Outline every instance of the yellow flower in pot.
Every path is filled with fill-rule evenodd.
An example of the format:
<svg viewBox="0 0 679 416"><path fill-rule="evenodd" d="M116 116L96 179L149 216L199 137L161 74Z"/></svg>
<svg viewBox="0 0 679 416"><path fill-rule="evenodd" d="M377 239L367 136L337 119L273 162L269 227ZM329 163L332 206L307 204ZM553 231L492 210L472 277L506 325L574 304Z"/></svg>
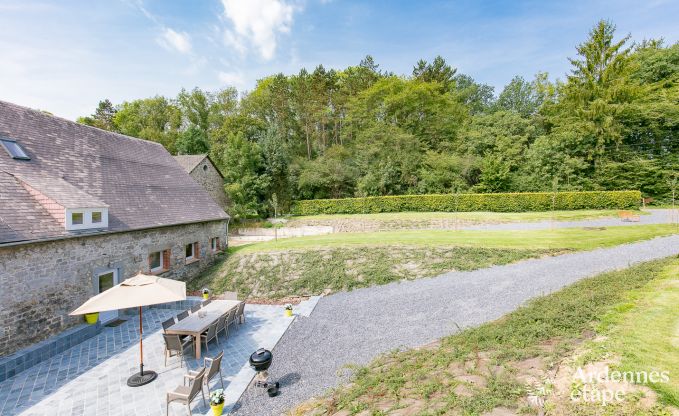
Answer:
<svg viewBox="0 0 679 416"><path fill-rule="evenodd" d="M293 309L292 304L286 304L285 307L285 316L288 317L292 317L293 315Z"/></svg>
<svg viewBox="0 0 679 416"><path fill-rule="evenodd" d="M217 389L210 393L210 405L214 416L221 416L223 411L224 403L224 395L222 389Z"/></svg>
<svg viewBox="0 0 679 416"><path fill-rule="evenodd" d="M99 313L97 312L93 313L85 314L85 319L88 324L93 325L97 323L99 317Z"/></svg>
<svg viewBox="0 0 679 416"><path fill-rule="evenodd" d="M210 289L204 288L202 291L202 297L206 300L208 300L210 295L209 290Z"/></svg>

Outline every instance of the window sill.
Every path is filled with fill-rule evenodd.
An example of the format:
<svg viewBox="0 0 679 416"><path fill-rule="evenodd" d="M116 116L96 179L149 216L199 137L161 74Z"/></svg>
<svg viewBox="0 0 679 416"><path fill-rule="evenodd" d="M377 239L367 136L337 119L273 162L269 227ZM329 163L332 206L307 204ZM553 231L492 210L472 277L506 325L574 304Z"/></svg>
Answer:
<svg viewBox="0 0 679 416"><path fill-rule="evenodd" d="M160 275L165 273L169 271L169 269L160 269L162 270L154 271L149 271L149 274L152 275Z"/></svg>
<svg viewBox="0 0 679 416"><path fill-rule="evenodd" d="M194 258L186 260L185 265L188 265L199 262L201 260L198 258Z"/></svg>

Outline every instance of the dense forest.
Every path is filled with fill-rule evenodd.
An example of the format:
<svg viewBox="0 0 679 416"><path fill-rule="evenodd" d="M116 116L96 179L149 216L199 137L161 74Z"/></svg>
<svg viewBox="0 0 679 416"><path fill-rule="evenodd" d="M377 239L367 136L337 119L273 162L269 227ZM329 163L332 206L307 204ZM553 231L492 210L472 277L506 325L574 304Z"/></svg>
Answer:
<svg viewBox="0 0 679 416"><path fill-rule="evenodd" d="M639 189L646 195L666 200L676 186L679 167L679 42L668 46L661 40L632 41L630 36L616 36L614 24L600 20L569 60L572 68L563 80L551 80L547 73L538 73L532 81L517 76L499 92L458 71L441 57L418 61L408 77L382 70L369 55L357 65L341 70L325 69L321 64L312 71L304 69L295 75L278 74L259 80L254 90L240 93L231 86L218 91L183 90L174 98L159 96L115 104L103 99L93 115L79 118L79 122L161 143L173 154L209 153L225 175L225 187L233 205L231 213L236 219L272 214L274 206L285 213L292 200L399 194L564 190Z"/></svg>

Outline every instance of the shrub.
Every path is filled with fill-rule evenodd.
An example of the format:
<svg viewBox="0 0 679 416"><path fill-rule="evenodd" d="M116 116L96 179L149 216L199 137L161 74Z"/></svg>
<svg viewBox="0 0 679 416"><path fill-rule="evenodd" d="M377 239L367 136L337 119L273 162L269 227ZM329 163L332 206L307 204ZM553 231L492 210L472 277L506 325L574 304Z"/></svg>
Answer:
<svg viewBox="0 0 679 416"><path fill-rule="evenodd" d="M590 191L586 192L498 193L474 194L452 194L408 195L356 198L307 200L297 201L292 208L292 215L349 214L415 211L413 212L454 212L473 211L516 212L560 210L597 209L637 209L640 203L641 195L640 191Z"/></svg>

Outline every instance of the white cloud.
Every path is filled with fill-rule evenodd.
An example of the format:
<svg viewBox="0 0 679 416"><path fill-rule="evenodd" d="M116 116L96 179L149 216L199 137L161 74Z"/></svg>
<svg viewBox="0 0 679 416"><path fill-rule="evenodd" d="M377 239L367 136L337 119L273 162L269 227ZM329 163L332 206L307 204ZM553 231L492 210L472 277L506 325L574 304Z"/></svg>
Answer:
<svg viewBox="0 0 679 416"><path fill-rule="evenodd" d="M221 71L217 74L220 82L226 86L231 86L235 87L240 90L244 88L246 84L246 81L242 73L238 72L229 72Z"/></svg>
<svg viewBox="0 0 679 416"><path fill-rule="evenodd" d="M157 39L160 45L169 50L175 50L181 53L185 54L191 52L191 43L189 35L185 32L177 32L170 28L163 28L161 36Z"/></svg>
<svg viewBox="0 0 679 416"><path fill-rule="evenodd" d="M277 45L277 39L280 34L289 33L293 22L293 15L297 8L285 0L221 0L224 8L224 16L233 24L233 30L225 29L224 34L224 43L244 55L249 45L254 46L261 57L266 60L272 59L275 53Z"/></svg>

